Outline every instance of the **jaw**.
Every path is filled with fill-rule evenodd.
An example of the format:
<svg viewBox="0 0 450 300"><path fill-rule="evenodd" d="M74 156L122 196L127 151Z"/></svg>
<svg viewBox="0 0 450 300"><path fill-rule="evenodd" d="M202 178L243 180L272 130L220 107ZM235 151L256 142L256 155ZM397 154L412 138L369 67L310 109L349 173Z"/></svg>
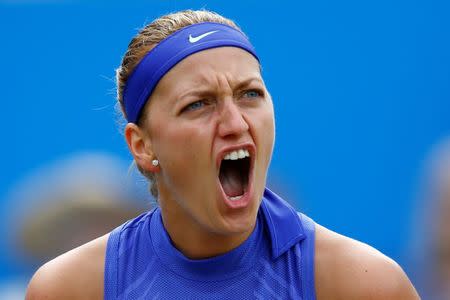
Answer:
<svg viewBox="0 0 450 300"><path fill-rule="evenodd" d="M232 235L248 231L254 224L261 198L264 175L258 173L265 168L265 160L260 161L256 158L265 153L257 153L255 145L251 143L246 143L224 148L215 155L215 167L210 165L210 161L201 161L201 165L192 168L187 163L183 172L179 172L174 176L168 176L176 173L162 170L158 175L158 187L160 191L161 203L161 209L164 205L164 213L171 221L184 227L192 227L207 234ZM246 184L243 195L238 199L231 199L224 189L220 180L220 169L221 161L226 154L233 150L242 148L247 149L250 155Z"/></svg>

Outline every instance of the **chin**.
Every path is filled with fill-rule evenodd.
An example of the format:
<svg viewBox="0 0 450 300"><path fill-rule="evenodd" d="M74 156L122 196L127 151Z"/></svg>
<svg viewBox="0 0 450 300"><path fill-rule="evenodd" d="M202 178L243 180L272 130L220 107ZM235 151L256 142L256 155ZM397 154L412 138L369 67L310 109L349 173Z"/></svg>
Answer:
<svg viewBox="0 0 450 300"><path fill-rule="evenodd" d="M253 197L250 201L250 205L247 205L243 208L238 210L234 209L228 210L222 217L222 224L224 231L228 234L239 234L248 232L252 230L255 225L259 207L260 200Z"/></svg>

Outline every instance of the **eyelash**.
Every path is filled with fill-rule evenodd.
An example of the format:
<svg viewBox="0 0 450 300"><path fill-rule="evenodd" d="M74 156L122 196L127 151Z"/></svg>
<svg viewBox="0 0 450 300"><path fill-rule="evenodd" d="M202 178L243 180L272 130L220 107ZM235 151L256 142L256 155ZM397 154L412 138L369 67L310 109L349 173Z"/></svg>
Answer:
<svg viewBox="0 0 450 300"><path fill-rule="evenodd" d="M208 100L204 99L202 99L193 102L187 105L182 109L181 113L189 111L192 111L197 110L201 108L205 105L207 104ZM246 90L242 93L242 97L251 98L255 98L262 97L264 96L264 92L258 89L249 89L251 90ZM254 93L254 95L245 97L250 93ZM201 106L197 106L200 104L202 104Z"/></svg>
<svg viewBox="0 0 450 300"><path fill-rule="evenodd" d="M198 100L191 103L187 105L183 108L181 112L192 111L199 109L205 105L206 100L202 99L203 100ZM193 107L197 104L204 104L200 107Z"/></svg>
<svg viewBox="0 0 450 300"><path fill-rule="evenodd" d="M263 96L263 92L257 89L249 89L251 90L247 90L243 92L243 96L244 96L249 93L254 93L257 94L253 97L248 97L251 98L261 97Z"/></svg>
<svg viewBox="0 0 450 300"><path fill-rule="evenodd" d="M187 108L189 110L194 110L200 107L196 106L199 104L204 104L204 101L203 100L199 100L197 101L196 101L188 105Z"/></svg>

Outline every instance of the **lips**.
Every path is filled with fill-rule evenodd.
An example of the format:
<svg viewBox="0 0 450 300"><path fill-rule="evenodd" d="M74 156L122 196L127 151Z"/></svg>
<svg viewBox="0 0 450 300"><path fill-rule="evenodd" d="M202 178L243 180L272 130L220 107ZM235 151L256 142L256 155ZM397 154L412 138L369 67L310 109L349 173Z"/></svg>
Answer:
<svg viewBox="0 0 450 300"><path fill-rule="evenodd" d="M219 169L218 180L226 205L232 208L240 208L246 206L250 200L250 194L252 186L252 173L254 157L254 147L251 145L244 145L230 148L223 150L219 156L223 158L219 162Z"/></svg>

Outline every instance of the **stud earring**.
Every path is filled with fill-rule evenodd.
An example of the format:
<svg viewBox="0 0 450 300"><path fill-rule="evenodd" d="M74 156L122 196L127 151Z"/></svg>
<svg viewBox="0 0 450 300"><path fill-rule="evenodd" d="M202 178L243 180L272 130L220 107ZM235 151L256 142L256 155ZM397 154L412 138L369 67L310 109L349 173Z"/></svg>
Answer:
<svg viewBox="0 0 450 300"><path fill-rule="evenodd" d="M159 165L159 161L157 159L153 159L155 160L152 160L152 165L155 166L155 167Z"/></svg>

